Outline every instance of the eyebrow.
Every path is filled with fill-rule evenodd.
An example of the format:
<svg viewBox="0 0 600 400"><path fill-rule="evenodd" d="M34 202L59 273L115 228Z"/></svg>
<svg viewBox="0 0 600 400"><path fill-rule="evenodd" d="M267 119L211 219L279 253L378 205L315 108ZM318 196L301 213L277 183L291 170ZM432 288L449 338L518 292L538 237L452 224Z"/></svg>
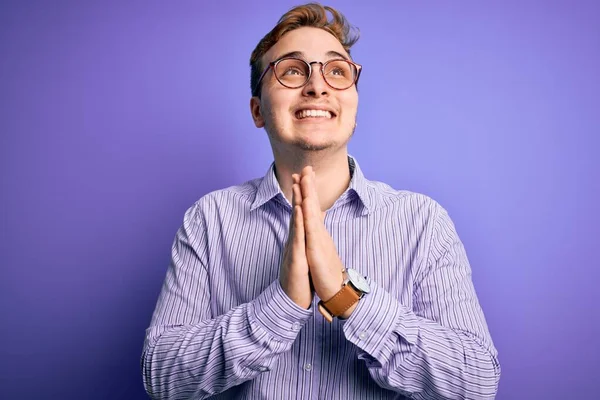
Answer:
<svg viewBox="0 0 600 400"><path fill-rule="evenodd" d="M349 60L350 59L346 56L338 52L334 51L329 51L325 54L330 58L333 58L338 57L347 60Z"/></svg>
<svg viewBox="0 0 600 400"><path fill-rule="evenodd" d="M303 52L297 51L292 51L279 56L279 57L275 58L275 60L277 60L288 57L299 58L304 59L306 58ZM334 58L341 58L345 60L349 60L350 59L346 56L336 51L331 50L326 53L326 55L329 59Z"/></svg>

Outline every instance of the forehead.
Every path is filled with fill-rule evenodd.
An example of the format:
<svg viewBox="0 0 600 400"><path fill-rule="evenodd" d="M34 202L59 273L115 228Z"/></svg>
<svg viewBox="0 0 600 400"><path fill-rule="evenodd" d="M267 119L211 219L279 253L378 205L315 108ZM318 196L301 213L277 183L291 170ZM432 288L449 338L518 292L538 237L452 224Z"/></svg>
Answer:
<svg viewBox="0 0 600 400"><path fill-rule="evenodd" d="M289 32L282 36L278 42L265 54L264 61L269 62L278 58L282 55L291 52L298 52L303 54L307 59L314 60L319 60L333 58L328 53L333 51L341 54L348 58L350 58L337 38L330 33L320 28L308 27L302 27Z"/></svg>

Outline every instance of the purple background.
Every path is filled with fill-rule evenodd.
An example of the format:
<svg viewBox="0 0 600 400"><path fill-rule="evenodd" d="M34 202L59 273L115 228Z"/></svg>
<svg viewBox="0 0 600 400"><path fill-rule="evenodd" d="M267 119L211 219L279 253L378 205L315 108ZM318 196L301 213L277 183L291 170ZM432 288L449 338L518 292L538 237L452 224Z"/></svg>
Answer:
<svg viewBox="0 0 600 400"><path fill-rule="evenodd" d="M207 192L263 175L272 158L265 132L254 128L249 111L249 56L256 43L295 2L272 1L260 7L235 1L205 2L32 2L3 1L0 5L0 133L1 164L0 395L3 399L145 399L139 367L143 338L167 267L171 242L187 207ZM558 2L444 2L426 5L421 2L333 2L363 33L352 54L364 67L360 85L359 126L349 148L369 178L432 196L450 211L471 259L475 284L504 368L497 399L597 399L597 381L600 376L599 212L600 58L600 8L595 1Z"/></svg>

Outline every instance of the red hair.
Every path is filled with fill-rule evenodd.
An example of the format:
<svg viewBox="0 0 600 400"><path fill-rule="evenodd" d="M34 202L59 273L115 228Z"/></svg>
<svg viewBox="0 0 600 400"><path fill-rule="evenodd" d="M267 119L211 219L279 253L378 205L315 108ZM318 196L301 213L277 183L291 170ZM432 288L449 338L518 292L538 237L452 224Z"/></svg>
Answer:
<svg viewBox="0 0 600 400"><path fill-rule="evenodd" d="M343 15L332 7L325 6L315 3L310 3L305 5L295 7L282 16L275 27L262 38L252 53L250 58L251 74L251 84L252 96L256 96L260 97L261 92L260 87L256 87L259 77L263 71L262 58L271 47L277 43L284 34L301 27L313 27L322 29L330 33L337 38L347 53L350 54L350 48L359 40L359 32L352 26L351 26ZM327 10L331 13L332 19L328 21Z"/></svg>

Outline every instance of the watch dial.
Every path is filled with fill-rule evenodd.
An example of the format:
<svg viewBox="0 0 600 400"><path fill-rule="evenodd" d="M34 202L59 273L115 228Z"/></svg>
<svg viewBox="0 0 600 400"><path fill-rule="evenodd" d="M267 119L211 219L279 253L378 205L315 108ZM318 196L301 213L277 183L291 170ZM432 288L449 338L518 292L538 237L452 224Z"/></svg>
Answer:
<svg viewBox="0 0 600 400"><path fill-rule="evenodd" d="M350 282L360 291L365 293L369 293L370 291L370 287L368 283L364 277L362 276L356 271L352 269L348 269L347 271Z"/></svg>

